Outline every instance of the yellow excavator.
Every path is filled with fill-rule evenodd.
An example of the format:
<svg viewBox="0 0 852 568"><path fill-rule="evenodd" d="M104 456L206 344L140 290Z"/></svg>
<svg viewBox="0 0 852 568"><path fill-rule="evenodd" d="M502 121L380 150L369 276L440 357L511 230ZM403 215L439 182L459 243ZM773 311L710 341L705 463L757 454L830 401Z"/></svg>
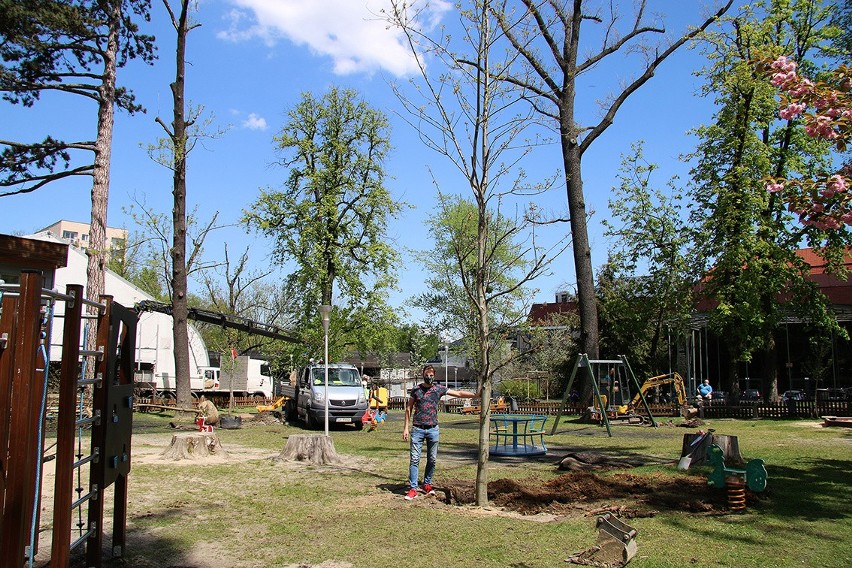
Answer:
<svg viewBox="0 0 852 568"><path fill-rule="evenodd" d="M633 397L628 406L635 408L638 404L640 400L650 389L669 384L673 385L678 404L682 407L687 406L687 394L684 380L679 373L674 372L649 378L640 386L640 392Z"/></svg>
<svg viewBox="0 0 852 568"><path fill-rule="evenodd" d="M641 424L645 422L645 418L634 411L648 391L654 388L666 385L672 385L683 415L687 410L687 395L684 378L677 372L670 373L649 378L641 385L639 390L627 404L620 404L608 405L607 395L601 394L602 404L607 410L607 416L610 421L614 420L623 423ZM593 406L589 408L591 421L602 421L600 410Z"/></svg>

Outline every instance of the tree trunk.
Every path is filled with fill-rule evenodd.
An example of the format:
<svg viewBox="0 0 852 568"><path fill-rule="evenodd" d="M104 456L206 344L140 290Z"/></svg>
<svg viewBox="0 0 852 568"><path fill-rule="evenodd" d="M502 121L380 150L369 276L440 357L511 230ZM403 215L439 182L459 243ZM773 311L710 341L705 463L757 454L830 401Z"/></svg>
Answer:
<svg viewBox="0 0 852 568"><path fill-rule="evenodd" d="M173 96L173 129L172 133L174 174L173 179L173 244L171 252L172 258L172 292L173 332L176 384L176 393L178 406L187 406L191 398L189 357L187 287L186 238L186 159L187 147L184 93L185 89L185 63L188 11L188 0L181 0L181 13L175 24L177 36L175 81L171 85Z"/></svg>
<svg viewBox="0 0 852 568"><path fill-rule="evenodd" d="M162 457L175 460L192 459L204 459L210 457L228 457L227 453L222 447L217 435L212 432L193 432L195 433L177 434L173 435L170 446L162 453Z"/></svg>
<svg viewBox="0 0 852 568"><path fill-rule="evenodd" d="M583 192L580 150L575 140L566 139L571 135L567 132L562 135L564 164L567 188L568 206L572 236L572 242L580 321L580 334L579 347L592 359L599 359L599 336L597 302L594 285L594 278L587 226L587 214Z"/></svg>
<svg viewBox="0 0 852 568"><path fill-rule="evenodd" d="M119 28L121 24L122 1L115 0L111 7L109 31L107 41L107 48L104 53L104 66L101 84L98 91L99 101L97 136L95 144L95 156L93 168L93 183L91 193L91 219L87 252L87 298L97 302L105 292L105 269L107 262L107 243L106 234L111 158L111 149L114 125L114 110ZM96 350L96 334L93 326L89 326L86 349ZM87 368L87 376L92 377L94 373L95 363L90 363ZM97 309L89 307L89 312L94 313Z"/></svg>
<svg viewBox="0 0 852 568"><path fill-rule="evenodd" d="M342 461L336 452L332 437L319 434L312 435L293 435L289 436L285 447L279 455L274 459L277 461L306 461L317 465L336 464Z"/></svg>
<svg viewBox="0 0 852 568"><path fill-rule="evenodd" d="M769 383L769 396L767 400L771 402L780 402L778 383L777 345L775 339L774 332L770 332L768 337L767 344L764 355L765 356L764 363L765 372Z"/></svg>

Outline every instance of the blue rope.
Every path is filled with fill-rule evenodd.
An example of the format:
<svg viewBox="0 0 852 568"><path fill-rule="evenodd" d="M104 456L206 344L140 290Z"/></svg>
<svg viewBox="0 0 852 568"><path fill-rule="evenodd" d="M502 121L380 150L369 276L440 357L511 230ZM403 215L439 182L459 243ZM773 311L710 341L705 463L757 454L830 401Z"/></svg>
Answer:
<svg viewBox="0 0 852 568"><path fill-rule="evenodd" d="M42 342L39 347L39 352L42 356L43 362L43 387L38 429L38 439L40 447L37 456L36 481L36 488L41 495L41 478L43 463L43 428L45 420L46 410L46 404L48 387L49 359L49 351L45 346L46 332L42 330L41 335ZM29 568L33 567L36 533L36 522L38 509L40 505L40 499L35 499L33 507L31 528L30 535L30 552L28 556L28 562ZM45 331L49 328L48 323L52 320L53 304L51 301L42 321L42 327Z"/></svg>

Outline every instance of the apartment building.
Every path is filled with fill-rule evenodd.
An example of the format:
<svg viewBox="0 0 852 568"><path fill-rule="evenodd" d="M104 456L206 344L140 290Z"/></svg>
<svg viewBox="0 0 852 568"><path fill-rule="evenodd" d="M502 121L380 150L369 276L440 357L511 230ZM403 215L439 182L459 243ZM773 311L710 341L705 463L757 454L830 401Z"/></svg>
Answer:
<svg viewBox="0 0 852 568"><path fill-rule="evenodd" d="M46 233L61 239L67 242L72 246L84 252L88 247L89 242L90 224L86 223L65 220L61 220L51 225L40 230L35 233L37 235ZM106 227L106 245L108 250L119 251L123 253L128 234L126 229Z"/></svg>

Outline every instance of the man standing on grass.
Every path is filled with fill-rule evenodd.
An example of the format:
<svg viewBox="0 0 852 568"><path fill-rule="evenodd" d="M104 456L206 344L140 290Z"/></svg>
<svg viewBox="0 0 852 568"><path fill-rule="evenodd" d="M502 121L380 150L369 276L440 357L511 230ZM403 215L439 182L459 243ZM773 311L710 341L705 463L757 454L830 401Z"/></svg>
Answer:
<svg viewBox="0 0 852 568"><path fill-rule="evenodd" d="M424 439L427 445L427 459L423 482L423 491L428 495L435 495L432 480L436 466L439 435L437 419L439 402L444 395L460 398L474 398L478 395L472 392L449 389L434 382L435 372L431 365L426 365L422 371L423 382L412 390L406 407L403 440L410 440L409 490L405 497L406 501L414 499L418 493L419 465ZM409 425L413 426L409 436Z"/></svg>

